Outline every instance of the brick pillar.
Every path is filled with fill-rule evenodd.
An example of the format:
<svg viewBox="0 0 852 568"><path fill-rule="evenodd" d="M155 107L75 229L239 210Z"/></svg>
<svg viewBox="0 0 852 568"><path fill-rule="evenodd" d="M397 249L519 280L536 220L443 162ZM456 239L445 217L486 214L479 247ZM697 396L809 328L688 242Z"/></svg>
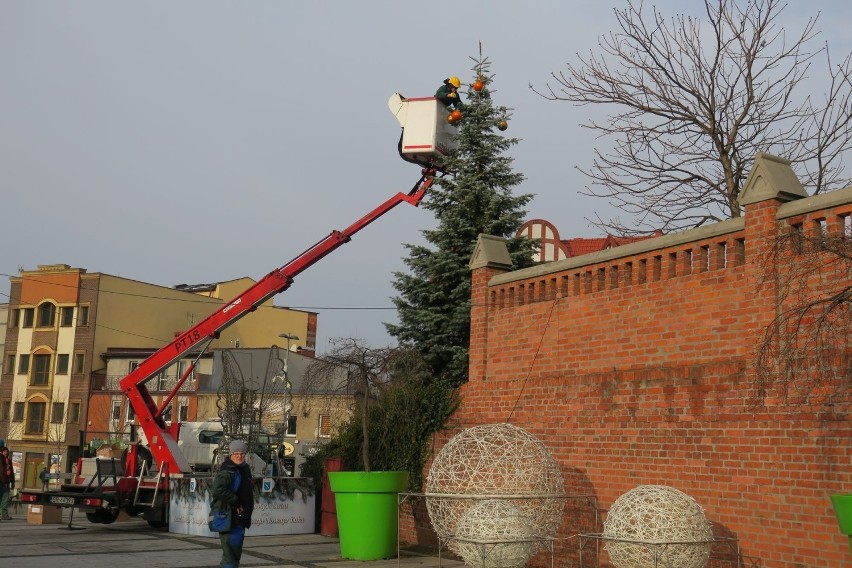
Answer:
<svg viewBox="0 0 852 568"><path fill-rule="evenodd" d="M512 266L505 239L487 235L479 235L469 266L471 270L471 311L469 361L469 382L482 381L486 377L487 363L488 327L491 311L499 308L499 301L492 302L489 283L494 276L507 272Z"/></svg>
<svg viewBox="0 0 852 568"><path fill-rule="evenodd" d="M807 193L791 168L788 160L762 153L756 157L753 167L739 196L739 201L744 210L744 236L745 296L747 305L742 307L751 312L756 323L753 327L754 337L746 339L756 345L763 340L765 330L777 313L777 290L773 278L765 278L768 270L772 270L772 252L779 234L777 215L779 207L786 202L807 197Z"/></svg>

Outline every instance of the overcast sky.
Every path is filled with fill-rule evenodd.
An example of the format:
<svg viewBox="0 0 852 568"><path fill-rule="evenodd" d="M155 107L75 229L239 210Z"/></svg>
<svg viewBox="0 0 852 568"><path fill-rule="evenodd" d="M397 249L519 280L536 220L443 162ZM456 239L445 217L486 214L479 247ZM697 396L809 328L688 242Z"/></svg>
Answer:
<svg viewBox="0 0 852 568"><path fill-rule="evenodd" d="M578 53L595 48L595 38L613 28L612 7L623 3L594 0L457 2L186 1L0 1L0 205L3 241L0 245L0 302L8 301L8 277L41 264L60 263L165 286L262 277L336 229L346 227L398 191L409 191L420 171L397 156L398 123L386 106L391 93L429 97L450 74L472 81L472 60L481 45L492 64L496 103L515 109L507 134L523 139L511 152L515 169L527 177L518 191L535 194L527 215L553 221L563 237L600 235L585 218L612 212L604 202L577 194L585 181L573 168L590 164L595 140L578 126L590 110L540 98L527 85L542 87ZM330 337L360 337L378 346L393 343L381 322L394 321L392 273L403 269L404 243L422 243L421 231L436 224L429 211L402 204L297 278L290 290L276 297L276 304L319 312L318 351L325 351ZM808 16L822 10L821 27L834 52L850 49L851 10L846 0L792 0L784 19L797 31ZM700 2L667 0L655 3L671 14L671 6L694 10Z"/></svg>

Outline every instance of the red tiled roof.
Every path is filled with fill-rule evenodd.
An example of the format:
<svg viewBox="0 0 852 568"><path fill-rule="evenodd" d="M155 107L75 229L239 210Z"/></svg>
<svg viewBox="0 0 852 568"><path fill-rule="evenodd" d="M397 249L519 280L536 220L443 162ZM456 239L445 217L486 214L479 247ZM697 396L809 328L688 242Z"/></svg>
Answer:
<svg viewBox="0 0 852 568"><path fill-rule="evenodd" d="M596 238L581 238L561 239L558 231L552 223L543 219L532 219L525 222L517 232L516 236L521 236L529 238L537 238L541 240L542 245L540 262L548 262L562 258L569 258L600 251L662 235L662 231L656 231L654 235L638 236L620 236L608 235Z"/></svg>
<svg viewBox="0 0 852 568"><path fill-rule="evenodd" d="M564 239L560 241L567 256L572 257L600 251L662 235L661 234L631 237L607 235L606 237L598 238L582 238Z"/></svg>

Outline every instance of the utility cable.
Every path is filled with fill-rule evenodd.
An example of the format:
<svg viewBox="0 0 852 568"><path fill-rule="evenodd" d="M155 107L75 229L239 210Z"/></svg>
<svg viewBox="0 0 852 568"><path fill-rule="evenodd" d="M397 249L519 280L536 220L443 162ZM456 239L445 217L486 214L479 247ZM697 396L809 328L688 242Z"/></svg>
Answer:
<svg viewBox="0 0 852 568"><path fill-rule="evenodd" d="M520 400L524 392L531 375L533 369L540 354L543 343L545 337L556 306L560 298L555 298L550 307L544 327L540 335L539 342L525 378L522 384L511 411L506 421L507 423L511 423L512 418L518 406Z"/></svg>

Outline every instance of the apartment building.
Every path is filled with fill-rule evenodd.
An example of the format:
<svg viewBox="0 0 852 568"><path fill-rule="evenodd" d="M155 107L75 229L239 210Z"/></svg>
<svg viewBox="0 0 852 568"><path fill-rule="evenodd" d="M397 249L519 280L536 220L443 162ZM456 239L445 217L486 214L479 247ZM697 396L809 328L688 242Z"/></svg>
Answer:
<svg viewBox="0 0 852 568"><path fill-rule="evenodd" d="M87 431L111 431L115 408L112 399L126 371L108 369L109 360L117 361L124 352L127 367L170 341L176 333L190 328L254 283L249 277L212 284L166 287L61 264L39 265L36 270L24 270L11 279L0 383L0 435L13 451L21 454L21 486L35 487L38 472L46 461L58 462L61 470L67 472L93 437ZM271 346L282 332L303 338L303 345L312 349L316 334L317 313L275 307L270 299L251 315L230 326L211 345L211 349L233 346ZM193 405L181 395L173 400L176 416ZM110 401L105 402L103 392L109 392ZM122 431L127 424L114 424ZM174 374L185 361L175 365ZM127 408L120 410L126 420Z"/></svg>

